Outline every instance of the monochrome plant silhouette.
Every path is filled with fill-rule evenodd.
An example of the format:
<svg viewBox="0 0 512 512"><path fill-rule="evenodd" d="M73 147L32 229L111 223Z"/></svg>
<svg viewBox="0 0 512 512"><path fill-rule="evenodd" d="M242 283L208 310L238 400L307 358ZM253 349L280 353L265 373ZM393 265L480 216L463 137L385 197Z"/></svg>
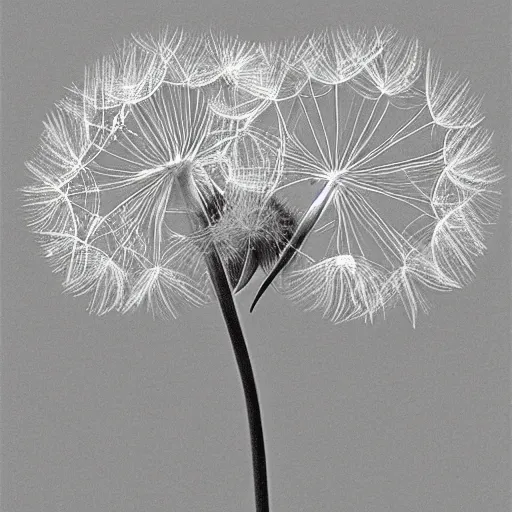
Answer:
<svg viewBox="0 0 512 512"><path fill-rule="evenodd" d="M100 315L113 311L125 313L143 306L157 316L176 317L182 307L207 305L213 293L219 303L234 350L246 399L252 448L256 509L261 512L270 510L263 431L255 379L234 298L261 269L266 275L251 309L270 285L306 309L317 309L335 323L361 318L371 321L378 313L401 302L414 327L419 309L428 310L427 289L445 291L463 286L473 277L475 260L485 249L485 232L498 215L500 171L493 152L491 133L484 128L481 100L457 74L444 72L439 61L416 42L385 28L369 30L326 29L296 40L265 43L247 42L226 34L194 34L166 29L158 37L136 35L86 69L83 83L71 87L46 120L39 147L26 165L34 181L23 189L29 224L54 270L62 274L64 289L75 295L88 294L90 311ZM304 212L296 197L311 200Z"/></svg>

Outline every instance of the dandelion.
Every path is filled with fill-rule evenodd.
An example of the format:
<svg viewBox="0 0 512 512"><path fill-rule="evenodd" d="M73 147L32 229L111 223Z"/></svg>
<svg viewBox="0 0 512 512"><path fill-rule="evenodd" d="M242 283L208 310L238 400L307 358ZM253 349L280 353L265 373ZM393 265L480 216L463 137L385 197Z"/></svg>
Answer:
<svg viewBox="0 0 512 512"><path fill-rule="evenodd" d="M400 37L393 29L369 30L328 29L292 41L248 42L224 33L195 34L165 28L157 37L137 34L85 69L83 84L71 86L46 119L40 144L26 165L33 181L23 189L28 222L53 270L63 276L63 287L69 294L89 296L89 312L101 315L114 311L125 314L143 307L157 317L176 318L183 307L202 307L216 296L233 347L245 395L250 431L257 512L269 512L265 449L258 394L235 297L261 270L267 274L250 310L271 285L307 310L316 310L335 323L358 319L369 321L386 308L401 303L414 327L420 310L428 311L427 289L446 291L460 287L472 278L476 258L485 250L485 229L495 221L498 210L500 172L492 148L492 135L482 126L481 101L456 74L442 73L440 62L422 50L418 41ZM314 186L312 203L300 217L292 192L307 183Z"/></svg>
<svg viewBox="0 0 512 512"><path fill-rule="evenodd" d="M263 56L256 46L225 35L193 36L180 31L162 33L159 38L137 37L115 48L115 52L86 69L83 85L73 85L47 119L40 145L27 166L34 181L24 189L28 220L55 272L64 274L63 286L71 294L89 296L89 312L101 315L114 311L126 314L143 306L155 316L176 317L183 306L199 307L209 303L211 288L218 298L238 362L247 403L255 472L255 488L258 510L269 510L262 426L255 381L233 295L248 283L258 268L269 269L295 228L293 214L272 195L282 174L281 140L269 131L219 115L215 108L220 94L235 89L261 95L267 92L254 78L253 65L262 68ZM277 85L270 94L278 95Z"/></svg>
<svg viewBox="0 0 512 512"><path fill-rule="evenodd" d="M417 41L400 38L392 29L384 29L372 37L363 32L328 31L311 38L311 44L322 57L305 63L310 78L297 98L300 115L286 131L282 190L307 182L318 185L318 193L298 223L297 229L257 292L251 311L275 278L284 273L286 284L282 292L308 309L319 309L335 323L360 317L372 319L376 311L401 302L414 326L419 309L428 310L424 289L444 291L459 287L473 276L475 259L485 251L484 230L497 219L499 191L495 188L501 176L491 146L491 135L481 126L480 99L470 94L469 84L454 74L441 74L439 61L429 53L426 59ZM308 256L310 261L298 270L289 268L300 257Z"/></svg>

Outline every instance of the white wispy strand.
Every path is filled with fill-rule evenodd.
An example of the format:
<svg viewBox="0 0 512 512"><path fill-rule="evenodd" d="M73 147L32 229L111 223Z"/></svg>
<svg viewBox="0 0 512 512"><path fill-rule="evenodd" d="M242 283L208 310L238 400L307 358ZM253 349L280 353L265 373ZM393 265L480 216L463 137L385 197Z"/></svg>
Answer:
<svg viewBox="0 0 512 512"><path fill-rule="evenodd" d="M125 40L122 44L115 46L112 54L97 60L94 65L86 68L83 86L75 86L70 89L75 95L84 99L86 103L96 109L110 109L118 107L124 107L135 104L151 96L163 82L166 70L160 61L156 54L147 51L133 41Z"/></svg>
<svg viewBox="0 0 512 512"><path fill-rule="evenodd" d="M211 97L210 106L216 114L234 120L252 120L263 113L271 104L290 100L298 95L307 81L307 75L304 70L302 64L310 50L307 41L292 40L262 43L254 46L251 50L252 55L250 59L242 54L236 59L231 58L234 62L225 66L229 73L224 72L220 77L224 80L216 83L210 89L209 93Z"/></svg>
<svg viewBox="0 0 512 512"><path fill-rule="evenodd" d="M382 294L383 284L386 277L385 269L376 264L361 257L344 254L328 258L305 268L293 271L287 277L285 293L290 299L299 303L307 310L321 309L325 317L336 323L347 321L363 317L371 320L378 309L382 308L385 302L385 298Z"/></svg>
<svg viewBox="0 0 512 512"><path fill-rule="evenodd" d="M310 49L303 63L304 68L311 79L326 85L335 85L344 83L358 75L363 69L368 64L382 51L382 43L375 35L364 30L360 30L353 32L339 28L337 29L327 29L319 33L313 34L309 38Z"/></svg>
<svg viewBox="0 0 512 512"><path fill-rule="evenodd" d="M167 27L156 38L151 35L140 36L140 35L133 36L135 42L147 51L157 56L166 70L164 81L172 85L196 88L204 88L219 78L219 70L209 50L208 35L188 33L181 29L172 30Z"/></svg>
<svg viewBox="0 0 512 512"><path fill-rule="evenodd" d="M26 163L26 167L31 171L36 178L57 184L62 185L70 181L80 173L92 160L96 155L94 150L95 138L87 128L85 124L81 119L74 116L62 108L57 107L48 115L44 125L44 129L39 147L33 159Z"/></svg>
<svg viewBox="0 0 512 512"><path fill-rule="evenodd" d="M213 115L208 108L206 100L200 92L186 88L163 84L152 97L134 106L131 112L132 128L123 132L118 138L117 144L104 153L109 156L109 165L97 162L94 168L96 173L104 177L103 190L134 185L142 187L150 180L163 179L165 175L171 175L178 165L184 162L193 162L196 169L218 162L224 149L236 136L228 131L226 122Z"/></svg>
<svg viewBox="0 0 512 512"><path fill-rule="evenodd" d="M353 78L349 85L355 88L364 96L375 101L382 95L390 97L394 105L404 108L411 108L420 104L424 99L424 94L417 85L423 71L423 52L417 40L410 40L398 36L394 30L386 29L378 33L378 39L382 50L376 57L366 64L361 72Z"/></svg>
<svg viewBox="0 0 512 512"><path fill-rule="evenodd" d="M449 72L442 73L440 59L433 57L429 50L427 57L426 68L426 96L427 104L434 122L439 126L450 129L458 129L475 127L483 121L484 116L481 111L482 97L474 95L471 91L469 81L461 79L457 73Z"/></svg>
<svg viewBox="0 0 512 512"><path fill-rule="evenodd" d="M68 232L73 229L76 235L77 228L75 228L77 215L96 215L99 210L99 189L92 173L87 169L83 169L78 176L62 185L58 185L50 178L38 173L41 179L33 184L23 188L25 203L27 209L29 226L37 232L50 230Z"/></svg>
<svg viewBox="0 0 512 512"><path fill-rule="evenodd" d="M308 55L311 50L308 39L301 40L297 39L282 41L273 41L259 44L258 50L262 57L262 65L258 72L258 79L261 85L261 89L259 93L256 91L264 99L272 101L284 101L292 99L302 90L306 83L308 78L303 66L303 62L308 59Z"/></svg>
<svg viewBox="0 0 512 512"><path fill-rule="evenodd" d="M402 265L394 270L389 276L385 282L383 287L382 294L385 297L386 303L393 303L395 297L399 297L412 324L415 328L419 309L426 313L429 311L429 302L425 295L425 289L429 289L439 291L447 291L459 287L458 283L454 281L440 272L436 265L429 256L413 248L404 256Z"/></svg>
<svg viewBox="0 0 512 512"><path fill-rule="evenodd" d="M278 94L280 84L274 81L270 68L271 64L256 43L245 42L223 33L210 33L207 42L208 51L214 67L217 71L217 79L205 89L210 99L210 106L217 115L235 120L241 120L255 117L265 110L270 105L274 95Z"/></svg>
<svg viewBox="0 0 512 512"><path fill-rule="evenodd" d="M275 136L252 127L248 127L230 144L230 157L226 162L226 174L225 179L227 184L232 184L241 189L258 193L271 195L279 184L282 176L283 166L281 147L281 140Z"/></svg>
<svg viewBox="0 0 512 512"><path fill-rule="evenodd" d="M461 284L465 284L473 277L475 260L485 251L486 246L484 241L487 229L495 221L499 208L497 197L481 192L465 192L461 189L456 188L444 175L439 182L436 195L433 199L434 206L440 213L434 228L431 242L433 258L439 270L448 277Z"/></svg>
<svg viewBox="0 0 512 512"><path fill-rule="evenodd" d="M458 130L450 130L445 137L443 157L445 165L443 171L437 180L431 194L431 203L437 219L432 236L432 253L435 262L440 271L460 284L466 283L473 277L475 260L485 251L485 235L490 225L494 223L499 212L499 201L500 191L495 187L502 176L491 147L491 134L480 126L475 128L469 128Z"/></svg>
<svg viewBox="0 0 512 512"><path fill-rule="evenodd" d="M445 165L444 171L457 187L472 191L481 191L494 188L502 176L496 157L492 148L492 133L480 126L474 129L452 130L447 132L444 144L443 153Z"/></svg>
<svg viewBox="0 0 512 512"><path fill-rule="evenodd" d="M78 248L78 259L75 255L75 262L71 278L65 284L66 291L76 295L90 294L89 312L101 315L114 310L120 310L124 303L128 292L129 276L127 269L123 267L111 257L94 247L80 244Z"/></svg>
<svg viewBox="0 0 512 512"><path fill-rule="evenodd" d="M123 308L123 313L129 312L145 303L148 310L155 316L176 318L179 308L185 305L198 307L208 303L209 299L205 290L199 287L198 283L185 274L167 267L163 264L143 269L136 274L134 283L129 296Z"/></svg>

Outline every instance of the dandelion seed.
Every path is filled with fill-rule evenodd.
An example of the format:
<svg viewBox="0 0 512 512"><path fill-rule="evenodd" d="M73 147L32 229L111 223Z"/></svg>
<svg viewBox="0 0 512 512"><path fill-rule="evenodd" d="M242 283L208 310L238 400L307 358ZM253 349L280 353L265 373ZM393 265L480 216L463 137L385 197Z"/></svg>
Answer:
<svg viewBox="0 0 512 512"><path fill-rule="evenodd" d="M208 39L205 35L188 33L181 29L171 31L168 26L156 38L151 35L141 36L134 36L134 42L149 53L156 55L160 59L165 72L165 82L171 85L195 88L204 88L218 79L219 75L217 64L210 52Z"/></svg>
<svg viewBox="0 0 512 512"><path fill-rule="evenodd" d="M440 272L456 282L464 285L473 277L475 260L478 256L482 255L485 249L484 239L485 235L484 230L495 221L499 208L495 195L491 195L480 192L469 193L465 194L463 199L459 196L456 202L452 201L447 206L447 201L443 202L444 214L438 220L434 227L431 241L433 258Z"/></svg>
<svg viewBox="0 0 512 512"><path fill-rule="evenodd" d="M456 73L442 73L440 60L433 57L429 51L426 67L426 92L427 104L434 121L439 126L450 129L471 128L481 123L484 118L481 109L482 98L471 94L469 82L460 79Z"/></svg>
<svg viewBox="0 0 512 512"><path fill-rule="evenodd" d="M501 173L496 161L496 157L492 149L492 135L482 127L477 127L476 129L454 130L447 133L444 146L444 152L445 172L458 188L473 191L482 191L492 188L501 178Z"/></svg>
<svg viewBox="0 0 512 512"><path fill-rule="evenodd" d="M394 105L404 108L412 108L421 104L424 100L422 91L417 85L422 72L423 56L422 50L417 40L410 41L397 35L395 31L387 29L377 35L382 50L377 56L365 65L361 73L355 76L349 85L356 88L363 96L376 101L382 94L390 98Z"/></svg>
<svg viewBox="0 0 512 512"><path fill-rule="evenodd" d="M144 268L137 273L130 294L123 308L123 312L127 312L139 306L145 302L148 310L156 316L176 318L178 307L185 305L201 306L210 301L203 284L203 289L190 277L167 266L167 262L164 259L161 263L148 268Z"/></svg>
<svg viewBox="0 0 512 512"><path fill-rule="evenodd" d="M77 275L71 277L66 286L66 290L74 295L90 294L89 312L101 315L114 310L120 310L124 304L128 291L128 271L121 265L95 247L80 246L81 257L82 261L75 265L74 271ZM77 271L77 270L80 266L84 267Z"/></svg>
<svg viewBox="0 0 512 512"><path fill-rule="evenodd" d="M262 64L259 70L258 78L260 85L260 91L255 89L254 93L263 99L276 102L281 102L295 98L301 92L308 78L302 64L309 58L310 47L308 39L302 40L295 39L290 41L277 41L262 43L257 47L262 57Z"/></svg>
<svg viewBox="0 0 512 512"><path fill-rule="evenodd" d="M165 75L165 69L154 54L148 52L133 42L125 41L120 45L115 46L113 54L99 60L92 69L86 70L85 83L83 89L76 87L71 90L78 96L82 96L88 104L97 109L108 109L135 104L151 96L163 82Z"/></svg>
<svg viewBox="0 0 512 512"><path fill-rule="evenodd" d="M457 283L441 273L433 261L426 255L417 250L412 249L408 254L404 255L404 260L402 265L391 273L385 282L383 287L382 294L386 303L391 303L395 295L399 297L414 328L415 326L419 308L426 314L429 308L429 303L424 293L423 289L429 289L439 291L447 291L460 287Z"/></svg>
<svg viewBox="0 0 512 512"><path fill-rule="evenodd" d="M96 156L95 149L95 141L87 131L84 123L61 108L56 108L52 113L48 115L47 120L44 124L45 129L41 137L41 142L34 158L25 164L28 170L37 178L60 185L70 181L78 175L92 160Z"/></svg>
<svg viewBox="0 0 512 512"><path fill-rule="evenodd" d="M216 79L205 88L205 93L209 96L211 108L217 115L234 120L242 120L257 116L269 106L270 102L265 98L267 90L263 81L267 65L262 54L255 43L249 43L223 33L210 33L207 42L208 52L216 72Z"/></svg>
<svg viewBox="0 0 512 512"><path fill-rule="evenodd" d="M361 30L353 32L340 29L328 29L309 37L310 51L302 64L311 79L327 85L341 84L353 78L361 72L365 66L373 60L382 50L381 42L367 31Z"/></svg>
<svg viewBox="0 0 512 512"><path fill-rule="evenodd" d="M493 153L490 149L490 134L482 128L448 131L444 145L444 156L445 168L437 180L431 194L431 203L437 219L432 232L432 253L439 270L450 278L461 284L465 283L473 276L473 268L476 257L482 254L485 249L484 238L486 229L496 220L499 209L499 191L494 188L501 176Z"/></svg>
<svg viewBox="0 0 512 512"><path fill-rule="evenodd" d="M293 271L287 278L288 282L285 293L289 298L305 306L306 310L321 309L325 317L336 323L366 317L371 320L376 311L384 306L384 298L381 293L386 273L385 269L361 257L357 257L347 254L343 254L326 259L300 270Z"/></svg>

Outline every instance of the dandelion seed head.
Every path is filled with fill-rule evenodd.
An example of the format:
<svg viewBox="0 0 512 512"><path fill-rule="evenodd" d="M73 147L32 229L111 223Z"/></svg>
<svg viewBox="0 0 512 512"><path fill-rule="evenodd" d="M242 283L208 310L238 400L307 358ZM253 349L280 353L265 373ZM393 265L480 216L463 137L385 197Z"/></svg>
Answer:
<svg viewBox="0 0 512 512"><path fill-rule="evenodd" d="M502 176L492 145L492 134L483 127L482 100L457 73L442 70L440 60L424 52L417 40L402 37L389 27L374 30L330 28L293 40L256 43L223 33L197 34L166 28L157 35L135 35L85 69L83 83L73 84L45 120L39 146L26 165L33 181L23 189L28 222L55 272L62 273L64 289L75 295L89 295L89 311L100 315L113 311L125 313L144 306L155 315L175 317L183 305L201 306L209 302L209 283L203 257L214 246L224 260L234 291L243 288L259 268L280 279L280 291L308 309L317 309L334 322L373 317L386 307L401 303L414 326L419 312L428 308L427 290L444 291L462 286L474 276L477 258L485 251L485 236L499 213L499 183ZM319 192L300 219L291 191L303 183L314 183Z"/></svg>

